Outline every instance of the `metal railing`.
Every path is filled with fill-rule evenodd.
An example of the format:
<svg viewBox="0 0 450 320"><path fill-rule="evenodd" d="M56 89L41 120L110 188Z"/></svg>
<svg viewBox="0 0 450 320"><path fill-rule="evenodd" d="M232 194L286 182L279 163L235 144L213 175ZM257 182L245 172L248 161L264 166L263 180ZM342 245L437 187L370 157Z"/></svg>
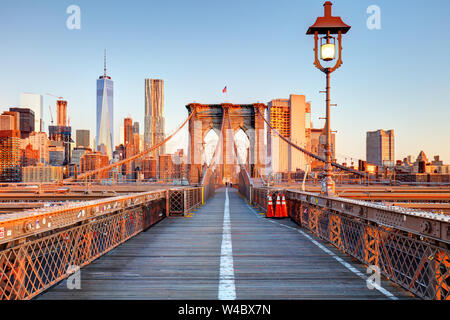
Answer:
<svg viewBox="0 0 450 320"><path fill-rule="evenodd" d="M248 173L242 165L239 174L239 184L238 189L240 194L244 196L248 199L250 198L251 193L252 181Z"/></svg>
<svg viewBox="0 0 450 320"><path fill-rule="evenodd" d="M55 207L49 207L0 216L0 300L23 299L31 299L67 277L76 270L88 264L164 218L170 209L174 210L177 203L185 213L202 203L202 188L196 188L160 190L79 203L72 203ZM183 197L175 198L180 192Z"/></svg>
<svg viewBox="0 0 450 320"><path fill-rule="evenodd" d="M215 171L211 171L213 172L207 174L203 182L204 201L206 201L211 198L214 194L217 187L215 183L216 180L215 175Z"/></svg>
<svg viewBox="0 0 450 320"><path fill-rule="evenodd" d="M401 208L393 208L361 201L338 198L328 198L314 194L296 191L286 191L286 196L289 216L302 227L307 229L320 238L327 241L343 252L353 257L367 266L377 266L382 274L392 281L419 297L425 299L450 300L450 218L445 216ZM251 197L252 203L263 210L267 210L267 200L268 194L273 197L277 192L276 190L252 188Z"/></svg>
<svg viewBox="0 0 450 320"><path fill-rule="evenodd" d="M169 189L169 215L184 215L194 208L198 207L204 203L205 199L204 200L203 190L200 186L195 188L187 188Z"/></svg>

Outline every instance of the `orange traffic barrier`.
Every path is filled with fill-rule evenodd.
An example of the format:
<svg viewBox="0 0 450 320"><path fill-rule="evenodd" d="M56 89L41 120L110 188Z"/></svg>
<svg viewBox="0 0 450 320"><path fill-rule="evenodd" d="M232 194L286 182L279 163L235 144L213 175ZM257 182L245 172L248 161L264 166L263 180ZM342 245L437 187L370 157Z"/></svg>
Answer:
<svg viewBox="0 0 450 320"><path fill-rule="evenodd" d="M286 218L288 217L287 208L285 197L284 193L283 195L282 193L281 208L281 216L282 218Z"/></svg>
<svg viewBox="0 0 450 320"><path fill-rule="evenodd" d="M273 207L272 196L269 192L268 197L267 213L266 216L268 218L273 218L274 216Z"/></svg>
<svg viewBox="0 0 450 320"><path fill-rule="evenodd" d="M282 216L281 213L281 208L280 195L278 192L277 196L275 212L275 218L280 218Z"/></svg>

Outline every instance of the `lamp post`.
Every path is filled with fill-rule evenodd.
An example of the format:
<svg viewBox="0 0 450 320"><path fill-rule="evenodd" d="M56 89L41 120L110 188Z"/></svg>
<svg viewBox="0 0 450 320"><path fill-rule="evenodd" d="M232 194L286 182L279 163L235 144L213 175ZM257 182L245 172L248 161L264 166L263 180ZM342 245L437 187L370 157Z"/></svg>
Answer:
<svg viewBox="0 0 450 320"><path fill-rule="evenodd" d="M350 26L344 23L340 17L332 16L332 3L328 1L324 3L324 17L318 17L314 25L309 28L306 35L314 35L315 46L314 47L315 57L314 66L326 74L326 121L325 128L326 134L325 153L326 157L325 172L325 177L321 183L321 193L330 196L335 196L335 184L332 177L333 176L331 162L332 153L331 150L330 112L330 75L342 65L342 34L346 34L350 30ZM336 62L333 67L324 67L319 60L329 62L335 60ZM319 36L320 34L320 59L319 58ZM338 54L337 60L336 59L336 50ZM337 41L337 51L336 48L336 39ZM337 38L333 36L337 34Z"/></svg>

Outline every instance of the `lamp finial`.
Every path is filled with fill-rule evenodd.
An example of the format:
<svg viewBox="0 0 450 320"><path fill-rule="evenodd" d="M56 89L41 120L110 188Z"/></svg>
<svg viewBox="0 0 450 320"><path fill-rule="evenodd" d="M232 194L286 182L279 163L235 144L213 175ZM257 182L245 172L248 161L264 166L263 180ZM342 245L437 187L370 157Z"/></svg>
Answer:
<svg viewBox="0 0 450 320"><path fill-rule="evenodd" d="M324 16L327 17L331 17L332 15L332 5L333 5L331 1L328 1L324 3Z"/></svg>

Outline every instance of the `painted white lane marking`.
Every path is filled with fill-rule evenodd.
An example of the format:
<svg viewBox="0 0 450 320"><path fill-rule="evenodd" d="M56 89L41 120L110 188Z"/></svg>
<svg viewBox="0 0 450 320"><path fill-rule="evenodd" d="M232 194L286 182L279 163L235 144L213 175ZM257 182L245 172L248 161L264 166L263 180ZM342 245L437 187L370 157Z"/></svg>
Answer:
<svg viewBox="0 0 450 320"><path fill-rule="evenodd" d="M315 240L305 232L297 228L294 228L290 226L284 225L280 223L269 219L265 219L268 221L289 229L297 231L326 253L328 254L341 264L346 268L367 282L367 277L361 272L350 264L348 263L321 244ZM380 292L390 299L394 300L398 300L398 298L394 296L391 292L371 281L371 285ZM251 206L247 204L247 205L258 218L263 218L257 214Z"/></svg>
<svg viewBox="0 0 450 320"><path fill-rule="evenodd" d="M218 298L220 300L236 300L234 269L232 247L230 218L229 205L228 189L226 189L225 198L224 214L223 223L223 232L221 249L220 270L220 276Z"/></svg>

